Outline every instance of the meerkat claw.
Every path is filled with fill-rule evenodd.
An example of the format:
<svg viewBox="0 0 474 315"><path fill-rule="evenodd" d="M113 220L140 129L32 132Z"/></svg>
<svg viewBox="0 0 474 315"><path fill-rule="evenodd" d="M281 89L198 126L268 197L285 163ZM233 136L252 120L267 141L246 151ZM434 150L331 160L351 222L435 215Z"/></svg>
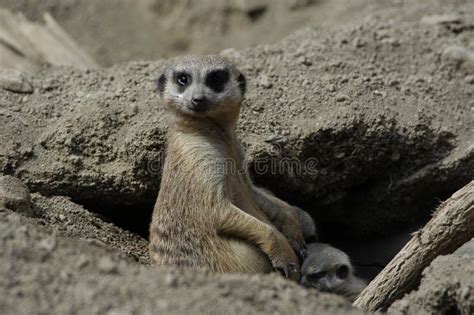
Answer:
<svg viewBox="0 0 474 315"><path fill-rule="evenodd" d="M276 267L275 270L280 273L280 274L286 278L289 278L290 273L289 272L288 268L280 267Z"/></svg>
<svg viewBox="0 0 474 315"><path fill-rule="evenodd" d="M296 263L294 263L290 262L289 264L288 262L287 270L288 268L288 272L291 276L291 274L296 273L298 272Z"/></svg>

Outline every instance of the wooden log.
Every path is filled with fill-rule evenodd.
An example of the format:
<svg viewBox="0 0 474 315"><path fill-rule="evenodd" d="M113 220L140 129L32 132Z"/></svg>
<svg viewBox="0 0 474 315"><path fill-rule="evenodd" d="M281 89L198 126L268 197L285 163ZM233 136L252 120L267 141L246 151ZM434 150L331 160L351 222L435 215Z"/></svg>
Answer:
<svg viewBox="0 0 474 315"><path fill-rule="evenodd" d="M437 256L449 254L474 237L474 181L471 182L455 193L438 207L432 218L423 229L413 234L412 238L405 246L367 287L354 302L354 306L366 311L386 310L393 302L416 287L419 283L423 269L427 267Z"/></svg>

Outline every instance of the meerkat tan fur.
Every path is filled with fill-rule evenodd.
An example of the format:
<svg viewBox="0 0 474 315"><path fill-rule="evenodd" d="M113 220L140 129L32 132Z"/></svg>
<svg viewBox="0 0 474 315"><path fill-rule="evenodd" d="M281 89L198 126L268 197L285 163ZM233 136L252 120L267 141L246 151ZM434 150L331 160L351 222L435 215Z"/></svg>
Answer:
<svg viewBox="0 0 474 315"><path fill-rule="evenodd" d="M354 270L349 258L344 252L327 244L319 243L312 243L307 245L307 258L303 261L301 269L301 278L300 283L305 286L313 287L321 291L330 292L341 295L352 301L354 301L360 293L367 285L365 281L354 275Z"/></svg>
<svg viewBox="0 0 474 315"><path fill-rule="evenodd" d="M306 243L311 243L318 242L319 239L317 231L316 225L312 217L306 212L300 208L294 206L295 211L296 211L300 226L304 239ZM275 196L272 192L264 188L259 189L264 192L268 195Z"/></svg>
<svg viewBox="0 0 474 315"><path fill-rule="evenodd" d="M150 253L152 261L159 265L177 265L198 268L207 268L217 272L266 273L276 269L295 280L299 280L299 261L295 253L303 252L305 246L296 208L253 185L245 166L245 155L235 133L238 117L246 86L245 77L233 64L218 56L189 56L176 61L167 68L158 80L158 91L170 117L167 151L159 194L155 205L150 232Z"/></svg>

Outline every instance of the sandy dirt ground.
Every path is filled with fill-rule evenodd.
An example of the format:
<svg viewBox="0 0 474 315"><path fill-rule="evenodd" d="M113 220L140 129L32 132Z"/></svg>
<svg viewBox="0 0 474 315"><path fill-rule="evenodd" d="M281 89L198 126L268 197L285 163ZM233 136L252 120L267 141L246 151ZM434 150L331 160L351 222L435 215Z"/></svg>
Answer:
<svg viewBox="0 0 474 315"><path fill-rule="evenodd" d="M27 216L0 208L0 314L85 313L89 314L216 313L287 313L356 314L361 313L341 298L304 289L276 275L249 276L235 275L214 275L201 271L149 268L146 239L152 207L158 191L166 138L166 116L156 95L156 80L170 56L186 53L220 53L234 61L247 77L249 84L238 131L249 156L249 165L255 181L281 197L307 210L316 220L324 242L362 245L423 225L437 204L474 178L474 3L470 1L353 1L349 6L342 1L225 1L217 7L207 0L196 10L189 9L185 0L173 7L168 1L103 1L17 1L0 0L0 6L21 11L34 21L49 10L68 32L103 65L112 67L83 71L67 67L47 67L36 73L23 74L21 85L2 85L0 92L0 174L18 176L32 192L33 211ZM425 270L421 286L388 309L395 314L471 314L474 308L473 258L449 256L439 258ZM287 167L277 172L257 172L257 166L280 165L284 159L316 162L303 169ZM374 260L387 254L374 252ZM118 23L132 17L134 23Z"/></svg>

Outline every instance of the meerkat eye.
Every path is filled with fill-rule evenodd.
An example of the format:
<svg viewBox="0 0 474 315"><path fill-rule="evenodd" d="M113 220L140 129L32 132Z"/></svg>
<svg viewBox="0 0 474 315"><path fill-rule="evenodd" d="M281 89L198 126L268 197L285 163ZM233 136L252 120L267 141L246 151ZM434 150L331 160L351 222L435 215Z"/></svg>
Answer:
<svg viewBox="0 0 474 315"><path fill-rule="evenodd" d="M311 281L318 281L324 277L325 277L327 273L324 271L319 271L321 272L317 272L309 274L308 277Z"/></svg>
<svg viewBox="0 0 474 315"><path fill-rule="evenodd" d="M347 265L342 265L338 267L336 271L336 276L341 279L345 279L348 275L349 273L349 269Z"/></svg>
<svg viewBox="0 0 474 315"><path fill-rule="evenodd" d="M205 83L207 86L217 93L219 93L223 91L225 86L229 79L229 71L224 69L222 70L216 70L211 72L206 76Z"/></svg>
<svg viewBox="0 0 474 315"><path fill-rule="evenodd" d="M176 74L176 80L177 84L182 85L180 86L185 86L187 85L189 80L189 76L185 73L181 73L181 72Z"/></svg>

